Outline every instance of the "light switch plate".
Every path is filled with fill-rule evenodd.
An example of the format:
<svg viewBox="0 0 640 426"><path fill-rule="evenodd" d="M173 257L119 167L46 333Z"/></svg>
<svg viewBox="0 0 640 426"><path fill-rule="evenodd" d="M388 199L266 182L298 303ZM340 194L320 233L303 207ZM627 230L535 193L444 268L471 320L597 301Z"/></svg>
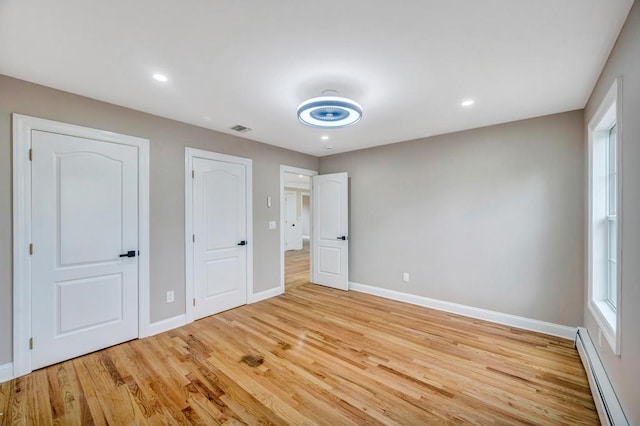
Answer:
<svg viewBox="0 0 640 426"><path fill-rule="evenodd" d="M175 298L175 296L174 291L168 291L166 295L166 303L170 303L174 302Z"/></svg>
<svg viewBox="0 0 640 426"><path fill-rule="evenodd" d="M277 227L276 221L269 221L269 228L270 230L274 230L278 228Z"/></svg>

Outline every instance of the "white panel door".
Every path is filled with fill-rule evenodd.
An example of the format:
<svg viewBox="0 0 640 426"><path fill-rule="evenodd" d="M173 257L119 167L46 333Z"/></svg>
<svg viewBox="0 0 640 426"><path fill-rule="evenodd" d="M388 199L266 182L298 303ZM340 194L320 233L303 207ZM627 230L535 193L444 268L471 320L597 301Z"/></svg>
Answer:
<svg viewBox="0 0 640 426"><path fill-rule="evenodd" d="M296 192L290 191L285 191L285 251L290 250L298 250L302 249L302 228L298 222L297 213L297 196Z"/></svg>
<svg viewBox="0 0 640 426"><path fill-rule="evenodd" d="M348 173L337 173L335 174L321 175L312 177L313 216L314 224L312 232L312 241L313 283L319 284L343 290L348 290Z"/></svg>
<svg viewBox="0 0 640 426"><path fill-rule="evenodd" d="M201 158L193 158L193 216L194 242L193 289L194 299L193 318L197 319L246 304L247 300L247 245L247 192L246 165Z"/></svg>
<svg viewBox="0 0 640 426"><path fill-rule="evenodd" d="M32 355L32 368L36 369L126 341L138 337L138 260L136 256L138 248L138 149L132 146L40 131L32 131L32 237L34 252L32 256L32 329L34 344ZM130 251L131 257L121 255Z"/></svg>

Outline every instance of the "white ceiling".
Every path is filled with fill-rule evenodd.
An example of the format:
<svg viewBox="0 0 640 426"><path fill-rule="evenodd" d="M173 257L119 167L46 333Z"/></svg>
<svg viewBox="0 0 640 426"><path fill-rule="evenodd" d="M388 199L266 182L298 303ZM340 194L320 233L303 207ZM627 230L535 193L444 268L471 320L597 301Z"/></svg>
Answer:
<svg viewBox="0 0 640 426"><path fill-rule="evenodd" d="M309 176L300 175L291 173L284 173L284 186L295 187L303 188L301 187L309 188L311 180Z"/></svg>
<svg viewBox="0 0 640 426"><path fill-rule="evenodd" d="M315 2L295 0L101 0L0 0L0 73L158 115L233 134L228 128L238 123L254 130L240 136L319 156L554 113L583 108L634 0L449 0L349 0L338 2ZM301 101L320 94L323 89L332 89L359 102L364 108L363 120L353 127L327 131L306 127L297 121L296 108ZM152 73L165 73L170 81L162 84L151 79ZM477 102L470 108L462 108L459 103L469 97Z"/></svg>

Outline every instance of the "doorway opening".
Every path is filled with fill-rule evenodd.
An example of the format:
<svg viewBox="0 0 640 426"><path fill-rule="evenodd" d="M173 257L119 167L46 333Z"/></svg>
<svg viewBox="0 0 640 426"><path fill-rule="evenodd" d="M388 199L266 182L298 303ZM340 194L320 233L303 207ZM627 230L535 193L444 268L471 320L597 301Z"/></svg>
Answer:
<svg viewBox="0 0 640 426"><path fill-rule="evenodd" d="M281 246L283 265L283 291L288 291L310 282L311 270L310 254L311 250L312 211L311 206L311 176L318 174L314 171L281 166L281 228L282 242Z"/></svg>

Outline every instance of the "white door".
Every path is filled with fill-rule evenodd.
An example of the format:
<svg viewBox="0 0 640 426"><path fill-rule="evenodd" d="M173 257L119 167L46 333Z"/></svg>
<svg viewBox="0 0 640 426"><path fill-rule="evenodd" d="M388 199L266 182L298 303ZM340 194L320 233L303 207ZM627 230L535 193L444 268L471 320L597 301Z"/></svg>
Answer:
<svg viewBox="0 0 640 426"><path fill-rule="evenodd" d="M193 318L197 319L246 304L247 300L247 244L253 243L247 240L247 165L195 157L193 161L193 220L194 238L193 293L194 297Z"/></svg>
<svg viewBox="0 0 640 426"><path fill-rule="evenodd" d="M302 249L302 232L297 216L297 196L296 192L290 191L285 191L285 250L298 250Z"/></svg>
<svg viewBox="0 0 640 426"><path fill-rule="evenodd" d="M138 337L138 161L138 149L132 146L33 130L32 135L32 240L33 244L32 267L32 333L34 345L32 353L32 368L36 369L129 340Z"/></svg>
<svg viewBox="0 0 640 426"><path fill-rule="evenodd" d="M319 284L343 290L348 290L348 173L337 173L312 177L313 217L314 224L312 232L312 241L313 283Z"/></svg>

